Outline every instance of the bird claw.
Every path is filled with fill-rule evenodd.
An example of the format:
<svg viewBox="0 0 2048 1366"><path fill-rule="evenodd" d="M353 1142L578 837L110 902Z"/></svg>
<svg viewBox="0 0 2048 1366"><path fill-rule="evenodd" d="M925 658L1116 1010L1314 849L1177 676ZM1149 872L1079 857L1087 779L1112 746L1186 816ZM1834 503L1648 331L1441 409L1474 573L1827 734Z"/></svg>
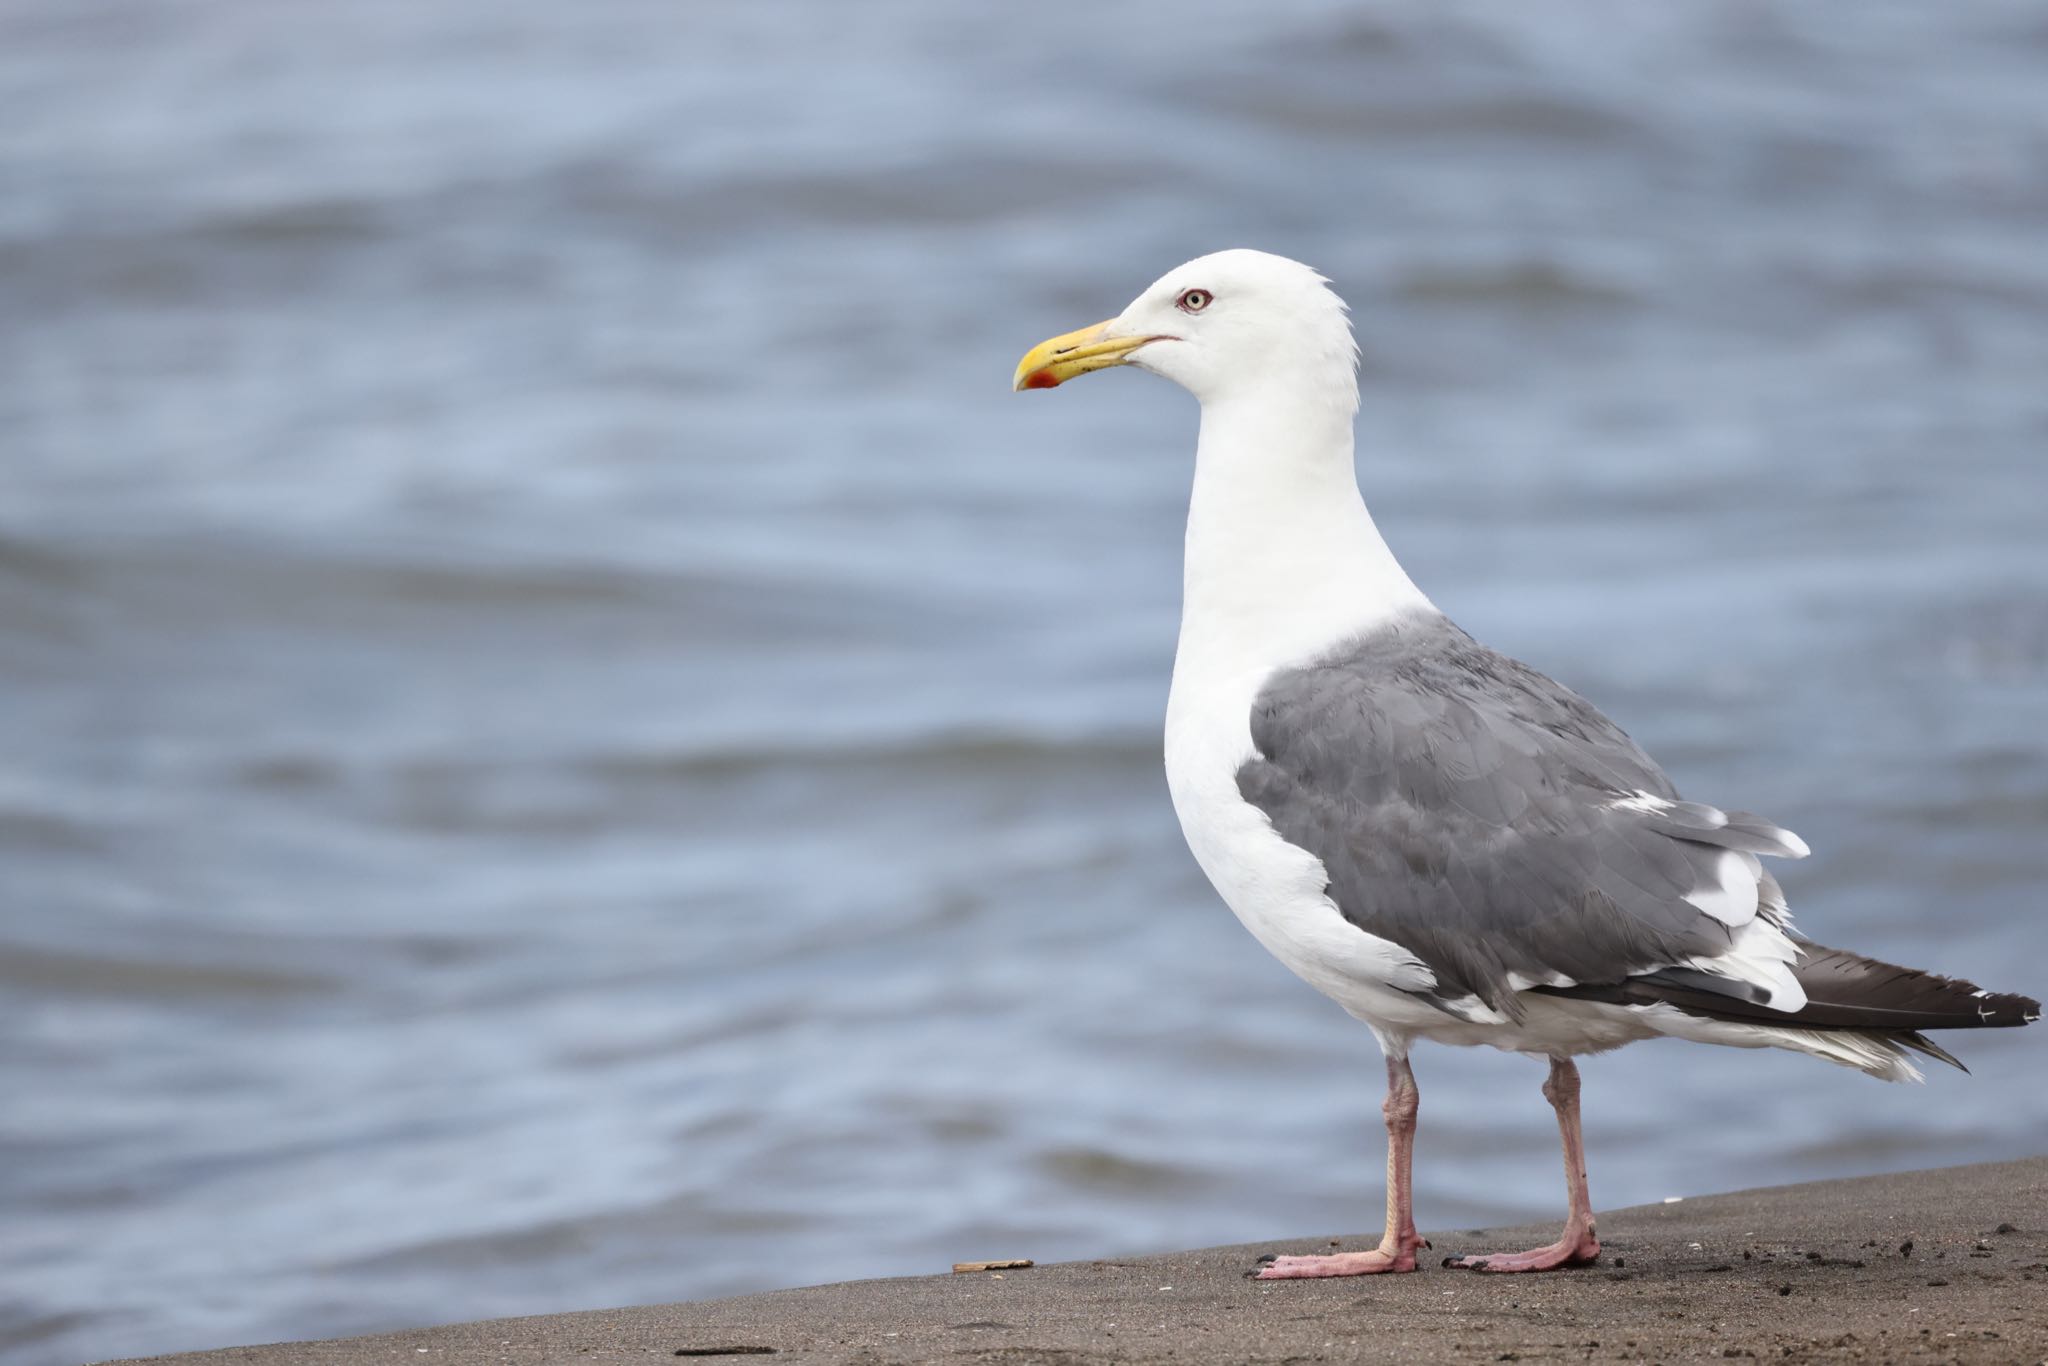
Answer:
<svg viewBox="0 0 2048 1366"><path fill-rule="evenodd" d="M1441 1266L1485 1273L1515 1273L1551 1270L1590 1264L1599 1258L1601 1247L1589 1231L1582 1237L1561 1239L1556 1243L1526 1252L1455 1255L1444 1257Z"/></svg>
<svg viewBox="0 0 2048 1366"><path fill-rule="evenodd" d="M1249 1274L1253 1279L1268 1280L1324 1278L1411 1272L1417 1269L1412 1250L1405 1248L1391 1256L1377 1249L1324 1256L1284 1256L1273 1259L1259 1270Z"/></svg>

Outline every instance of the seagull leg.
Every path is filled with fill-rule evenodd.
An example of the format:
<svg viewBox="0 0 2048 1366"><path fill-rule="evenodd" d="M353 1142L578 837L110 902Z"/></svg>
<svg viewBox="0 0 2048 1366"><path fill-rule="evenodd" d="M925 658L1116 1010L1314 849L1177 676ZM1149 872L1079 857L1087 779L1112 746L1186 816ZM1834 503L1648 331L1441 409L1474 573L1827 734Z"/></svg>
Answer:
<svg viewBox="0 0 2048 1366"><path fill-rule="evenodd" d="M1382 1109L1388 1133L1386 1212L1382 1241L1376 1250L1320 1256L1281 1256L1259 1270L1258 1280L1336 1277L1416 1270L1415 1251L1428 1246L1415 1229L1412 1201L1412 1155L1419 1103L1417 1087L1407 1057L1388 1055L1388 1094Z"/></svg>
<svg viewBox="0 0 2048 1366"><path fill-rule="evenodd" d="M1577 1068L1570 1059L1553 1057L1543 1092L1556 1111L1562 1140L1569 1195L1568 1219L1559 1239L1550 1245L1523 1253L1478 1254L1446 1258L1442 1265L1495 1273L1538 1271L1594 1262L1600 1253L1588 1191L1579 1109L1580 1080Z"/></svg>

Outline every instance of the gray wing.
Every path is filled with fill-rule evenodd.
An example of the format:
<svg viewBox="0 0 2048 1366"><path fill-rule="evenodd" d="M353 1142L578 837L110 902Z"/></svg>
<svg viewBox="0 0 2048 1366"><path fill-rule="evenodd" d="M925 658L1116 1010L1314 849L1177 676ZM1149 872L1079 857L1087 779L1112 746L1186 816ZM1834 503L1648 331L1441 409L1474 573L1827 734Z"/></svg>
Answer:
<svg viewBox="0 0 2048 1366"><path fill-rule="evenodd" d="M1783 902L1755 855L1803 856L1798 838L1757 817L1682 801L1667 776L1623 732L1582 698L1434 616L1369 634L1314 664L1275 674L1256 698L1251 724L1255 753L1238 771L1240 794L1265 812L1283 838L1314 853L1327 869L1330 896L1349 922L1411 951L1434 972L1439 1003L1471 997L1518 1017L1517 991L1538 984L1613 983L1652 972L1707 979L1708 988L1767 999L1770 991L1744 965L1739 936L1761 913L1774 928L1784 927Z"/></svg>

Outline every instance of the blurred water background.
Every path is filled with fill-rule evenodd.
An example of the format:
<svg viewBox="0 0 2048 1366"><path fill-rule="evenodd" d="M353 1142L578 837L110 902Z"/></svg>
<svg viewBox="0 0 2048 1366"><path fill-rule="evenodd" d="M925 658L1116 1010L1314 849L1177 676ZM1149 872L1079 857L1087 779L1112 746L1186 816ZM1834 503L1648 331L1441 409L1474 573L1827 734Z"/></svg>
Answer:
<svg viewBox="0 0 2048 1366"><path fill-rule="evenodd" d="M1201 881L1172 824L1158 756L1195 408L1179 391L1133 373L1012 397L1013 361L1038 338L1112 313L1168 265L1220 246L1258 245L1317 263L1352 300L1365 352L1360 458L1368 499L1416 578L1467 628L1589 693L1704 800L1759 809L1801 831L1817 854L1785 877L1804 927L1826 941L2040 993L2048 870L2048 24L2033 4L1340 4L1017 6L801 3L12 0L0 23L0 1360L34 1363L943 1269L954 1257L1081 1257L1377 1227L1380 1069L1370 1036L1263 956ZM1587 1066L1591 1172L1598 1203L2039 1152L2048 1123L2041 1038L1951 1038L1977 1071L1900 1089L1793 1057L1648 1044ZM1425 1227L1548 1216L1563 1200L1539 1067L1495 1052L1423 1051L1419 1205Z"/></svg>

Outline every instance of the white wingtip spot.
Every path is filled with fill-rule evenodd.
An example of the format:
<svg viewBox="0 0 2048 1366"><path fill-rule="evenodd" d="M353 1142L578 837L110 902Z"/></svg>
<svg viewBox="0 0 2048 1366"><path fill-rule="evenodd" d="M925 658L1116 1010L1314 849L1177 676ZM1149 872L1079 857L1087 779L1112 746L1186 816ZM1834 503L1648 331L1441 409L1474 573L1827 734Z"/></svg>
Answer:
<svg viewBox="0 0 2048 1366"><path fill-rule="evenodd" d="M1810 846L1798 835L1781 827L1777 832L1786 848L1786 858L1801 859L1808 857L1811 852Z"/></svg>
<svg viewBox="0 0 2048 1366"><path fill-rule="evenodd" d="M1568 988L1578 985L1576 980L1562 973L1554 972L1538 974L1533 976L1511 971L1508 975L1508 983L1511 990L1517 992L1523 992L1537 986Z"/></svg>
<svg viewBox="0 0 2048 1366"><path fill-rule="evenodd" d="M1740 926L1755 918L1758 907L1758 892L1760 869L1753 858L1732 850L1724 850L1714 862L1715 885L1695 888L1684 899L1706 914L1729 926Z"/></svg>
<svg viewBox="0 0 2048 1366"><path fill-rule="evenodd" d="M1781 967L1771 975L1772 979L1767 986L1769 995L1765 1003L1770 1008L1788 1013L1797 1013L1808 1005L1808 997L1803 987L1788 969Z"/></svg>
<svg viewBox="0 0 2048 1366"><path fill-rule="evenodd" d="M1757 918L1740 928L1728 950L1713 957L1688 959L1684 965L1751 984L1766 993L1764 1004L1774 1010L1790 1013L1803 1009L1807 1003L1806 992L1791 969L1800 957L1799 947L1786 933L1765 919Z"/></svg>

